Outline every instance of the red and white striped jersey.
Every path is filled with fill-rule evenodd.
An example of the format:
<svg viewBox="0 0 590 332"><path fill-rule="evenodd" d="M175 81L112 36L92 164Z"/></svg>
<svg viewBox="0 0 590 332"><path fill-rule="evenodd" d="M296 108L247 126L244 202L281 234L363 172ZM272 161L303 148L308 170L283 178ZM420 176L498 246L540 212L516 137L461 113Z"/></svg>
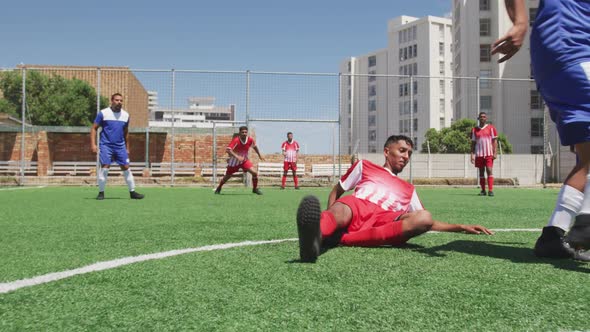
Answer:
<svg viewBox="0 0 590 332"><path fill-rule="evenodd" d="M228 148L232 149L237 155L244 157L244 161L248 159L248 154L250 147L257 146L253 138L248 136L245 142L241 141L239 135L232 140L228 146ZM236 166L242 163L239 160L232 156L228 160L228 166Z"/></svg>
<svg viewBox="0 0 590 332"><path fill-rule="evenodd" d="M285 156L284 161L287 162L297 162L297 152L298 152L300 148L298 142L294 140L293 141L289 143L288 140L284 142L283 141L281 148L285 153Z"/></svg>
<svg viewBox="0 0 590 332"><path fill-rule="evenodd" d="M413 185L401 179L387 169L365 160L359 160L349 168L349 169L341 178L339 183L345 191L355 188L354 196L371 202L386 210L397 212L401 211L405 213L425 209L420 201Z"/></svg>
<svg viewBox="0 0 590 332"><path fill-rule="evenodd" d="M475 157L481 157L492 156L494 155L493 146L493 140L497 138L497 130L493 125L487 124L482 127L483 128L477 127L472 128L471 138L475 143Z"/></svg>

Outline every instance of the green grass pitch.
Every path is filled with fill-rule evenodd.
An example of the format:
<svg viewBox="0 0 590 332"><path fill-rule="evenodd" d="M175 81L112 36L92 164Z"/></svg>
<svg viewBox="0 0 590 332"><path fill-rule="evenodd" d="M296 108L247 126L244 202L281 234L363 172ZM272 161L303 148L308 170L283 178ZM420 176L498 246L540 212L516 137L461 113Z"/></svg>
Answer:
<svg viewBox="0 0 590 332"><path fill-rule="evenodd" d="M103 331L112 330L271 331L330 330L347 331L544 331L589 330L590 264L566 260L536 259L531 251L539 232L499 232L490 237L450 233L429 233L414 239L405 248L335 248L320 256L316 264L299 264L297 242L292 241L193 253L132 264L97 272L93 272L0 294L0 331ZM222 195L214 195L210 188L139 188L147 197L142 201L130 200L125 188L109 186L104 201L95 201L96 189L87 187L55 187L15 190L0 189L0 283L6 283L125 257L235 242L296 238L295 213L300 199L309 194L317 195L325 206L330 188L303 190L263 188L264 196L254 195L246 188L224 188ZM495 189L496 197L479 197L477 189L440 189L418 188L421 201L436 219L449 222L482 224L490 228L543 228L553 208L557 189Z"/></svg>

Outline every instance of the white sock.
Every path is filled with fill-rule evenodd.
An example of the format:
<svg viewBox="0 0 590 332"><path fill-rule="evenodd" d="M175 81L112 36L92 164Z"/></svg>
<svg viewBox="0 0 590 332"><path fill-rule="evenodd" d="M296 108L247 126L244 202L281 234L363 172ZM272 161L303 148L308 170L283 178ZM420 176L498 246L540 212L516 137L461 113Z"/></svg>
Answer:
<svg viewBox="0 0 590 332"><path fill-rule="evenodd" d="M587 173L587 178L585 188L584 199L582 203L582 206L578 214L590 214L590 172L588 175Z"/></svg>
<svg viewBox="0 0 590 332"><path fill-rule="evenodd" d="M563 185L558 195L556 206L550 219L547 226L554 226L560 228L565 231L568 231L574 218L578 213L582 206L582 202L584 199L584 194L576 189L568 185Z"/></svg>
<svg viewBox="0 0 590 332"><path fill-rule="evenodd" d="M99 192L104 192L107 181L108 174L109 170L108 168L101 168L98 173L98 180Z"/></svg>
<svg viewBox="0 0 590 332"><path fill-rule="evenodd" d="M135 190L135 186L134 179L132 172L128 169L124 171L123 170L123 175L128 186L130 192L132 192Z"/></svg>

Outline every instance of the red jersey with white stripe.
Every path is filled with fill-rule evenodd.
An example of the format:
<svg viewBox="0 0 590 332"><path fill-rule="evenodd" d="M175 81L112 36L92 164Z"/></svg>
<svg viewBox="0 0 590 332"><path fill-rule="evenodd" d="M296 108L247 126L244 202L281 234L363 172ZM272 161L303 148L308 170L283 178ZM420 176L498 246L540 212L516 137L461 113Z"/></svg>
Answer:
<svg viewBox="0 0 590 332"><path fill-rule="evenodd" d="M237 155L244 157L244 161L248 159L248 154L250 147L257 146L253 138L248 136L245 142L241 141L239 135L232 140L228 146L228 148L232 149ZM228 162L228 166L237 166L241 164L239 160L232 156L231 155Z"/></svg>
<svg viewBox="0 0 590 332"><path fill-rule="evenodd" d="M345 191L355 188L354 197L372 202L385 210L404 213L421 210L425 210L418 197L413 185L399 178L388 169L365 160L359 160L342 176L339 183Z"/></svg>
<svg viewBox="0 0 590 332"><path fill-rule="evenodd" d="M285 153L285 157L284 161L287 162L296 162L297 160L297 153L299 150L299 144L294 140L293 139L290 143L287 139L287 141L283 142L281 148Z"/></svg>
<svg viewBox="0 0 590 332"><path fill-rule="evenodd" d="M493 146L493 140L497 138L497 130L493 125L487 124L482 127L476 127L472 128L471 137L475 144L475 157L485 157L494 155Z"/></svg>

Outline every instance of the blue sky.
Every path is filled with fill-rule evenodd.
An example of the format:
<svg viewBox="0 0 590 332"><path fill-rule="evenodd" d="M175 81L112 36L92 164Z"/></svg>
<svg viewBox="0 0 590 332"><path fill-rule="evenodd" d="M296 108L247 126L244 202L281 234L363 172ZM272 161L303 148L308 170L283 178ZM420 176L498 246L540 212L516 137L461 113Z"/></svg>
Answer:
<svg viewBox="0 0 590 332"><path fill-rule="evenodd" d="M17 1L3 1L0 8L1 67L12 67L20 63L33 64L93 65L128 66L132 68L169 69L258 70L332 72L337 71L339 62L346 57L362 54L387 46L387 20L403 14L412 16L443 15L450 11L451 0L389 0L385 1L313 0L282 1L278 0L158 1L61 1L21 0Z"/></svg>
<svg viewBox="0 0 590 332"><path fill-rule="evenodd" d="M377 0L373 1L323 0L272 1L268 0L192 1L59 1L22 0L18 1L4 1L0 6L0 67L11 68L21 63L28 64L100 66L127 66L133 69L168 69L235 70L336 73L340 62L347 57L361 55L387 46L387 21L401 14L420 17L428 15L442 16L451 11L451 0ZM267 144L267 150L273 152L278 149L273 141L283 138L282 134ZM310 142L306 146L319 146Z"/></svg>

